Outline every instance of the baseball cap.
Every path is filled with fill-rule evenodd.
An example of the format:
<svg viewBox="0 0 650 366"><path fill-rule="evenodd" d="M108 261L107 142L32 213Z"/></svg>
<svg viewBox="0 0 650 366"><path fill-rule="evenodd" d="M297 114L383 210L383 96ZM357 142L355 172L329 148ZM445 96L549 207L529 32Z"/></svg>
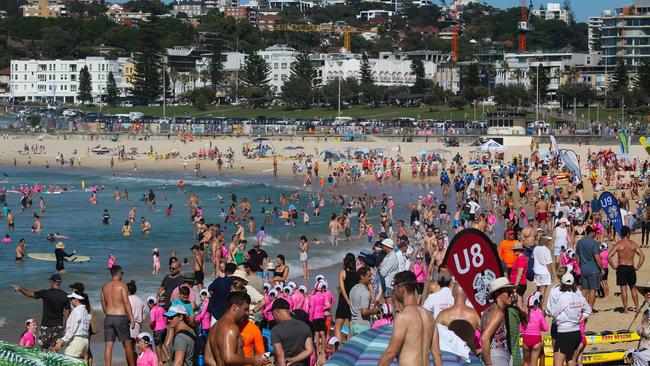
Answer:
<svg viewBox="0 0 650 366"><path fill-rule="evenodd" d="M54 274L50 276L49 279L50 282L56 282L61 283L62 281L62 279L60 275L58 274Z"/></svg>
<svg viewBox="0 0 650 366"><path fill-rule="evenodd" d="M157 298L154 296L152 295L148 297L147 300L148 303L153 303L153 304L157 303Z"/></svg>
<svg viewBox="0 0 650 366"><path fill-rule="evenodd" d="M183 315L187 315L187 313L185 309L182 305L177 305L169 308L169 309L164 315L164 316L169 317L173 317L179 314Z"/></svg>
<svg viewBox="0 0 650 366"><path fill-rule="evenodd" d="M272 306L271 311L276 310L288 310L290 309L290 305L289 304L285 299L279 298L274 301Z"/></svg>
<svg viewBox="0 0 650 366"><path fill-rule="evenodd" d="M574 276L569 272L568 272L564 274L561 279L561 283L567 285L573 285L574 283Z"/></svg>
<svg viewBox="0 0 650 366"><path fill-rule="evenodd" d="M112 276L113 275L119 272L124 273L121 266L119 265L114 265L110 268L110 272Z"/></svg>
<svg viewBox="0 0 650 366"><path fill-rule="evenodd" d="M29 319L25 321L25 325L29 325L33 323L36 323L36 320L29 318L31 319Z"/></svg>
<svg viewBox="0 0 650 366"><path fill-rule="evenodd" d="M335 336L333 336L329 338L328 343L330 345L336 345L338 342L340 345L340 340Z"/></svg>
<svg viewBox="0 0 650 366"><path fill-rule="evenodd" d="M69 287L74 290L81 292L84 292L85 288L85 286L80 282L76 282L72 284Z"/></svg>
<svg viewBox="0 0 650 366"><path fill-rule="evenodd" d="M74 292L67 296L68 298L72 299L75 298L73 299L83 300L83 296L82 296L75 292Z"/></svg>
<svg viewBox="0 0 650 366"><path fill-rule="evenodd" d="M537 304L541 303L542 297L542 293L538 291L536 291L528 297L528 301L527 302L529 307L535 306L536 302Z"/></svg>
<svg viewBox="0 0 650 366"><path fill-rule="evenodd" d="M142 332L137 335L137 339L140 340L141 340L147 343L151 343L153 338L152 337L148 332Z"/></svg>

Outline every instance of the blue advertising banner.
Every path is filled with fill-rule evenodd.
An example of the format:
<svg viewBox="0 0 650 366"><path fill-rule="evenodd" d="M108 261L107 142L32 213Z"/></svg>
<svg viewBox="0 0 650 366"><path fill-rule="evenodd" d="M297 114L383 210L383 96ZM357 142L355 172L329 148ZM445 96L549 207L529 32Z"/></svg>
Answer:
<svg viewBox="0 0 650 366"><path fill-rule="evenodd" d="M617 199L612 193L608 192L604 192L599 196L599 201L600 205L608 218L611 224L618 234L621 238L621 232L623 224L623 221Z"/></svg>

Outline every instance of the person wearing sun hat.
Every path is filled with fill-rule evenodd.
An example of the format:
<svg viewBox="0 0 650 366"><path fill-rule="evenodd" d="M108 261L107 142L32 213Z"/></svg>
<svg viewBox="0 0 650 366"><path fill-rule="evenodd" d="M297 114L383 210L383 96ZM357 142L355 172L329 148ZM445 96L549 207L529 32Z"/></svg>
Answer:
<svg viewBox="0 0 650 366"><path fill-rule="evenodd" d="M379 268L379 272L381 276L382 283L382 287L385 297L391 297L393 289L393 280L399 269L399 263L397 255L394 249L394 240L387 238L381 241L383 251L386 255L381 262Z"/></svg>
<svg viewBox="0 0 650 366"><path fill-rule="evenodd" d="M66 245L62 242L57 242L55 246L55 250L54 252L56 260L55 269L60 273L65 273L65 269L64 264L65 258L73 257L76 253L76 251L71 252L73 253L68 253L64 251Z"/></svg>
<svg viewBox="0 0 650 366"><path fill-rule="evenodd" d="M500 277L495 279L490 283L488 297L494 301L482 314L481 319L481 328L483 331L481 335L482 347L482 357L486 366L505 366L509 365L512 357L509 342L506 322L505 320L508 313L507 307L513 305L513 298L515 293L516 285L512 285L507 277Z"/></svg>

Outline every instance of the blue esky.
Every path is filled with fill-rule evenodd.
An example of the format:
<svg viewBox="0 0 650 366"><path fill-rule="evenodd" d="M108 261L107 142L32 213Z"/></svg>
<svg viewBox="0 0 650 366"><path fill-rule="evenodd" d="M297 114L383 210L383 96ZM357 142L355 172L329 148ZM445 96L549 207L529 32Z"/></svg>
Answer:
<svg viewBox="0 0 650 366"><path fill-rule="evenodd" d="M578 22L586 22L589 16L599 16L604 9L613 9L627 5L631 5L633 0L572 0L571 2ZM481 1L500 8L505 8L519 6L521 0L483 0ZM537 9L541 3L545 4L551 2L562 3L562 0L542 0L533 0L533 6ZM528 4L530 0L525 0Z"/></svg>

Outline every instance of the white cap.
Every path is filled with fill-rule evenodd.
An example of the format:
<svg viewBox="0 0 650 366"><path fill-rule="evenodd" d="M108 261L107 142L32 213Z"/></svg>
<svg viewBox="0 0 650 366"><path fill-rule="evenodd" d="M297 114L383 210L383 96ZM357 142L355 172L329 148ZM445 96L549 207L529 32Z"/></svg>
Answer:
<svg viewBox="0 0 650 366"><path fill-rule="evenodd" d="M562 217L559 221L559 223L569 224L570 223L569 220L563 217L563 219Z"/></svg>
<svg viewBox="0 0 650 366"><path fill-rule="evenodd" d="M153 339L153 337L147 332L142 332L137 335L137 339L145 341L147 343L152 343Z"/></svg>
<svg viewBox="0 0 650 366"><path fill-rule="evenodd" d="M298 289L298 290L303 292L306 293L307 293L307 289L306 286L302 285L300 285Z"/></svg>
<svg viewBox="0 0 650 366"><path fill-rule="evenodd" d="M416 226L419 226L420 224L421 223L417 220L416 220L412 223Z"/></svg>
<svg viewBox="0 0 650 366"><path fill-rule="evenodd" d="M293 291L292 287L288 286L285 286L283 289L284 292L287 292L288 291L290 295L294 292Z"/></svg>
<svg viewBox="0 0 650 366"><path fill-rule="evenodd" d="M277 297L278 293L276 290L272 290L270 291L269 292L269 296L273 296Z"/></svg>
<svg viewBox="0 0 650 366"><path fill-rule="evenodd" d="M340 343L340 340L335 336L333 336L328 340L328 344L331 345L335 345L336 343Z"/></svg>
<svg viewBox="0 0 650 366"><path fill-rule="evenodd" d="M315 280L317 283L320 279L321 280L326 278L321 274L318 274L315 278Z"/></svg>
<svg viewBox="0 0 650 366"><path fill-rule="evenodd" d="M72 299L72 298L80 300L83 300L83 296L82 296L75 292L74 292L67 296L67 297Z"/></svg>
<svg viewBox="0 0 650 366"><path fill-rule="evenodd" d="M542 293L538 291L536 291L528 297L528 306L530 307L535 306L536 302L537 304L541 303L542 297Z"/></svg>
<svg viewBox="0 0 650 366"><path fill-rule="evenodd" d="M153 302L155 305L157 302L157 298L154 296L152 295L148 297L147 300L148 304L150 302Z"/></svg>
<svg viewBox="0 0 650 366"><path fill-rule="evenodd" d="M297 285L295 282L291 281L289 282L288 282L287 286L292 287L290 288L294 289L298 286Z"/></svg>
<svg viewBox="0 0 650 366"><path fill-rule="evenodd" d="M574 283L574 277L572 273L568 271L568 272L563 275L561 279L561 283L567 285L573 285Z"/></svg>
<svg viewBox="0 0 650 366"><path fill-rule="evenodd" d="M384 246L389 248L392 249L394 248L394 242L391 238L387 238L383 240L382 240L381 244Z"/></svg>
<svg viewBox="0 0 650 366"><path fill-rule="evenodd" d="M271 289L272 285L269 283L264 283L263 285L263 289L264 288L268 290Z"/></svg>
<svg viewBox="0 0 650 366"><path fill-rule="evenodd" d="M200 295L204 295L209 298L210 296L210 294L208 290L207 289L203 289L200 291Z"/></svg>
<svg viewBox="0 0 650 366"><path fill-rule="evenodd" d="M322 289L324 287L326 290L328 287L328 283L324 280L320 280L322 281L318 281L318 283L316 285L316 289Z"/></svg>

